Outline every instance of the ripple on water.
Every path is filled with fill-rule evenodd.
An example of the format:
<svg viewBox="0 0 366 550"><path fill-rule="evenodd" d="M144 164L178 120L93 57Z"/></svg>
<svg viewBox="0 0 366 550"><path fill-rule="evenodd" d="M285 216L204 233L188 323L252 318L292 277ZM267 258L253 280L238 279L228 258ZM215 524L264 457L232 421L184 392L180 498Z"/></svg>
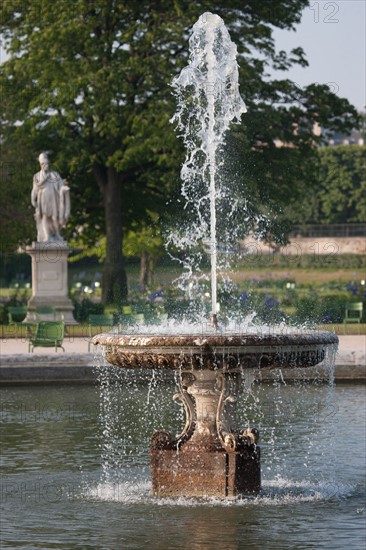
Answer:
<svg viewBox="0 0 366 550"><path fill-rule="evenodd" d="M136 483L123 482L117 483L99 483L93 486L87 486L83 489L81 497L88 500L92 500L112 502L119 502L125 504L145 504L159 506L173 506L192 507L203 506L238 507L265 506L297 504L321 501L327 501L331 499L345 499L353 495L356 489L354 485L332 481L310 482L306 480L296 481L283 479L269 480L263 483L260 495L253 497L241 497L230 499L222 499L215 497L190 498L186 497L167 498L155 497L151 495L151 483L149 479Z"/></svg>

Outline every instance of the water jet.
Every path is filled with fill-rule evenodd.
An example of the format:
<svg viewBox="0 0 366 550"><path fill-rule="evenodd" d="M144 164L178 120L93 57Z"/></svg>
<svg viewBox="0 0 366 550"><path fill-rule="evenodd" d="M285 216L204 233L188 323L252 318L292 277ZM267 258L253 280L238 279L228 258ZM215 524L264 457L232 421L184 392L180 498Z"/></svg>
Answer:
<svg viewBox="0 0 366 550"><path fill-rule="evenodd" d="M152 435L150 454L152 489L154 495L163 497L178 496L200 497L205 496L228 498L258 494L261 485L259 435L255 427L237 428L235 420L236 404L242 388L242 379L251 378L250 372L261 367L310 367L321 363L325 358L329 347L336 346L338 339L333 333L269 328L261 332L247 331L233 331L220 325L218 317L217 290L217 196L217 156L223 147L225 133L234 120L239 121L246 108L238 90L238 68L236 60L236 49L222 20L216 15L205 13L194 25L190 42L191 55L189 65L172 81L178 100L178 110L173 119L186 138L187 156L181 172L183 183L183 196L188 200L198 179L207 185L201 201L208 216L208 222L198 209L198 221L194 229L194 242L208 243L211 262L211 325L183 334L177 325L175 330L166 330L162 326L154 333L142 330L128 334L101 334L93 337L93 343L103 346L108 363L126 369L164 369L176 371L179 391L173 397L184 405L186 420L182 431L177 437L166 431L158 431ZM187 116L199 121L200 126L193 138ZM189 95L189 112L187 115L187 95Z"/></svg>

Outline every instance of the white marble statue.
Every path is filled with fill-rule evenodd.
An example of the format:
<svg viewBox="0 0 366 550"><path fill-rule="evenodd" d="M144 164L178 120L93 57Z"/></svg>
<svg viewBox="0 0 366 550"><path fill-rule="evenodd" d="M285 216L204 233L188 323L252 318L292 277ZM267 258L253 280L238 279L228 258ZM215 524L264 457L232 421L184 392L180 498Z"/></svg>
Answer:
<svg viewBox="0 0 366 550"><path fill-rule="evenodd" d="M33 187L31 195L31 200L32 204L35 208L35 217L37 228L37 241L41 242L64 241L60 235L60 231L66 224L70 214L70 189L66 180L63 180L59 174L55 171L50 170L49 165L48 157L46 153L41 153L39 159L41 170L34 175L33 180Z"/></svg>

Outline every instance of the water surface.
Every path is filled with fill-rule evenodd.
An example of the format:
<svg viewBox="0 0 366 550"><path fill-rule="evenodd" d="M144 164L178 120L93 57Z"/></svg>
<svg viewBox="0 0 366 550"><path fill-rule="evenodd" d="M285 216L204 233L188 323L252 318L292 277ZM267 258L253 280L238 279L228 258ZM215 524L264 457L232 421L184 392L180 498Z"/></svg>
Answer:
<svg viewBox="0 0 366 550"><path fill-rule="evenodd" d="M44 549L138 549L142 548L161 549L321 548L364 548L365 541L365 387L356 385L258 386L247 396L242 398L238 422L242 424L253 423L261 432L263 490L258 498L233 501L178 499L158 499L150 496L148 441L152 430L160 428L179 429L182 419L180 408L170 400L175 390L171 383L155 380L149 384L130 384L126 374L117 384L104 383L102 391L90 386L8 388L1 390L2 408L1 441L2 445L1 548ZM164 393L163 401L158 400L158 393Z"/></svg>

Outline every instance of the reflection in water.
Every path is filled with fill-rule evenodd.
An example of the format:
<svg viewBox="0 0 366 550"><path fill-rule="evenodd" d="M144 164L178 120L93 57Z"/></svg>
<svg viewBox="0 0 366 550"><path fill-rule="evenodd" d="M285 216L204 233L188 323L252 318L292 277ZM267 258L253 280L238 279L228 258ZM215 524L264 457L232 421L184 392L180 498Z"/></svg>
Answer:
<svg viewBox="0 0 366 550"><path fill-rule="evenodd" d="M172 388L161 391L161 386L172 382L157 379L149 386L145 383L132 384L124 377L120 384L108 383L113 415L108 419L110 431L103 435L107 420L96 389L92 387L73 386L58 388L48 386L2 390L2 483L1 490L2 548L122 548L194 548L232 549L243 548L362 548L365 541L365 446L365 395L364 386L254 386L251 394L242 400L239 412L241 424L256 424L260 428L263 459L263 488L260 497L229 502L212 499L155 499L150 494L148 440L154 430L167 425L173 430L181 428L182 417L179 407L171 401ZM108 455L109 436L117 443L118 452ZM163 403L157 401L157 395L167 393Z"/></svg>

